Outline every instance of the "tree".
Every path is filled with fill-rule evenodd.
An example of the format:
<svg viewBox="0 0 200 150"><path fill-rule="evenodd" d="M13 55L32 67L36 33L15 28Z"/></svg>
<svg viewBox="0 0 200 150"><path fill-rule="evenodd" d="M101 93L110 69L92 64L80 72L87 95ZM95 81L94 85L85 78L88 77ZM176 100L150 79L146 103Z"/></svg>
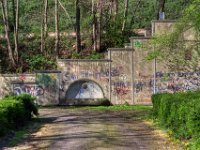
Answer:
<svg viewBox="0 0 200 150"><path fill-rule="evenodd" d="M147 59L151 60L156 58L160 60L161 61L163 60L168 63L166 63L169 69L173 71L183 71L188 70L188 71L200 69L200 66L198 65L200 61L200 51L199 47L200 41L199 42L200 34L200 16L199 12L200 8L200 0L194 0L183 12L183 16L178 20L172 32L171 33L167 32L161 35L156 36L151 40L149 45L154 46L154 51L150 51L147 57ZM196 38L195 39L189 40L185 40L184 33L189 30L195 30L195 35L192 35Z"/></svg>
<svg viewBox="0 0 200 150"><path fill-rule="evenodd" d="M44 8L43 6L44 10L43 14L41 18L42 19L41 24L41 52L44 52L45 48L45 41L48 35L48 0L44 0L43 2Z"/></svg>
<svg viewBox="0 0 200 150"><path fill-rule="evenodd" d="M18 51L18 35L19 21L19 0L16 0L16 15L15 19L16 19L15 23L15 27L14 30L15 28L14 32L15 46L15 55L17 63L18 63L19 56Z"/></svg>
<svg viewBox="0 0 200 150"><path fill-rule="evenodd" d="M124 9L123 23L122 27L122 31L123 35L126 27L126 23L128 14L128 8L129 0L125 0Z"/></svg>
<svg viewBox="0 0 200 150"><path fill-rule="evenodd" d="M56 34L55 41L55 52L58 58L59 50L59 27L58 12L58 0L53 1L55 2L55 30Z"/></svg>
<svg viewBox="0 0 200 150"><path fill-rule="evenodd" d="M80 27L80 0L76 0L75 2L76 12L76 22L75 26L76 30L76 51L78 54L81 50L81 42Z"/></svg>
<svg viewBox="0 0 200 150"><path fill-rule="evenodd" d="M99 0L95 1L96 0L92 0L92 8L93 24L93 47L95 52L99 52L101 48L101 31L102 15L102 10L103 4L101 3L104 3Z"/></svg>
<svg viewBox="0 0 200 150"><path fill-rule="evenodd" d="M1 0L1 5L3 20L5 32L5 37L7 41L7 47L9 56L9 60L10 59L13 66L14 68L16 65L14 57L13 52L11 45L9 34L9 29L8 20L7 22L8 18L6 18L6 14L5 10L6 12L5 7L4 0Z"/></svg>

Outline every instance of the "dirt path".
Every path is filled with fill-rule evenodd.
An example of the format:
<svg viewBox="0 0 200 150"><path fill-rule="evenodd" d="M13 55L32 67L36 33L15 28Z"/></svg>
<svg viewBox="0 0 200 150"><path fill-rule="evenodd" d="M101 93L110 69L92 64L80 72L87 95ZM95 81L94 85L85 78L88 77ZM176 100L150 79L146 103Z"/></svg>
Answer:
<svg viewBox="0 0 200 150"><path fill-rule="evenodd" d="M66 150L141 150L169 150L182 149L170 144L168 140L149 125L137 117L142 116L142 112L138 111L100 111L94 110L74 109L70 109L52 108L50 109L41 109L40 111L42 123L40 129L36 132L31 134L15 147L5 148L3 149L8 150L35 150L42 149L57 150L61 149Z"/></svg>

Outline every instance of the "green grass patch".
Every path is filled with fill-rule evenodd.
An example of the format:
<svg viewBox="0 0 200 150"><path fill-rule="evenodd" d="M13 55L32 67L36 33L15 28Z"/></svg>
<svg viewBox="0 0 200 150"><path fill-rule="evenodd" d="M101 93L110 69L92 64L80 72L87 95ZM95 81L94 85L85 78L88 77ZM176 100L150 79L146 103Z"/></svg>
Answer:
<svg viewBox="0 0 200 150"><path fill-rule="evenodd" d="M123 111L136 110L152 110L152 106L136 105L115 105L113 106L92 106L80 107L83 109L92 110L107 111L121 111L125 110ZM76 106L75 108L77 108Z"/></svg>

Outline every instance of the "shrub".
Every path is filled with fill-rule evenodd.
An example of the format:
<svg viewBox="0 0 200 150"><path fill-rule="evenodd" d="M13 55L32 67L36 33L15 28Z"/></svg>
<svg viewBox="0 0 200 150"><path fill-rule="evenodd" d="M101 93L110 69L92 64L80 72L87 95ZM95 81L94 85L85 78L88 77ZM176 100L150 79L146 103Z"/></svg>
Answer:
<svg viewBox="0 0 200 150"><path fill-rule="evenodd" d="M32 115L38 115L38 111L37 108L33 102L35 98L31 97L30 95L24 94L25 95L15 96L8 96L2 100L0 100L0 136L5 135L9 130L13 130L17 129L22 126L28 121L31 119Z"/></svg>
<svg viewBox="0 0 200 150"><path fill-rule="evenodd" d="M161 125L171 130L172 131L174 136L181 139L194 139L200 135L200 91L193 92L189 91L191 92L186 92L171 94L167 93L161 94L157 94L152 96L153 110L153 116L158 120Z"/></svg>
<svg viewBox="0 0 200 150"><path fill-rule="evenodd" d="M51 58L49 58L40 54L36 55L34 55L27 59L26 60L27 63L29 67L29 69L31 72L37 70L44 70L55 69L57 67L55 62L56 61Z"/></svg>

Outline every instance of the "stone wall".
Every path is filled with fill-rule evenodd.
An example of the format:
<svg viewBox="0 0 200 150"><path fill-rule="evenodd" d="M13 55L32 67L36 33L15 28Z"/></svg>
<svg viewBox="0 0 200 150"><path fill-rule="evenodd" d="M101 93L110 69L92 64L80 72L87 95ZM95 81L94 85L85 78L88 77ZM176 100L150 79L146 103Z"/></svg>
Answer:
<svg viewBox="0 0 200 150"><path fill-rule="evenodd" d="M110 60L75 60L62 59L58 60L58 66L59 70L62 70L61 86L60 93L60 104L69 105L79 104L81 100L86 101L87 101L99 98L108 98L109 100L109 68Z"/></svg>
<svg viewBox="0 0 200 150"><path fill-rule="evenodd" d="M135 104L134 98L133 95L133 77L134 79L133 70L133 49L127 49L129 48L124 49L120 48L115 48L111 49L108 49L109 58L112 60L111 67L111 102L114 104L125 104L123 103Z"/></svg>
<svg viewBox="0 0 200 150"><path fill-rule="evenodd" d="M42 72L44 73L28 74L6 74L0 75L0 98L2 98L7 95L13 93L17 95L25 93L29 94L38 98L36 99L37 104L42 105L54 105L59 104L59 73L57 72Z"/></svg>
<svg viewBox="0 0 200 150"><path fill-rule="evenodd" d="M175 28L176 21L174 20L154 20L156 21L152 21L152 34L155 35L159 35L167 33L173 32L173 31ZM196 40L197 35L198 36L194 29L195 28L188 28L190 29L186 30L185 31L181 36L182 39L186 41L191 41Z"/></svg>
<svg viewBox="0 0 200 150"><path fill-rule="evenodd" d="M35 74L0 74L0 98L2 98L7 95L13 92L13 83L18 82L35 82Z"/></svg>
<svg viewBox="0 0 200 150"><path fill-rule="evenodd" d="M44 71L42 72L37 72L36 75L36 83L41 89L42 90L43 88L43 94L42 92L39 96L38 94L38 99L37 103L41 105L58 105L60 103L59 100L60 81L61 77L61 72L59 71Z"/></svg>
<svg viewBox="0 0 200 150"><path fill-rule="evenodd" d="M193 72L191 69L190 72L170 72L166 65L164 61L149 61L145 60L146 55L147 57L147 52L149 52L149 47L152 51L154 46L147 45L151 38L143 37L133 37L129 39L131 40L130 44L134 49L134 85L135 103L146 103L150 102L151 95L155 92L158 93L167 92L174 93L172 92L191 90L195 90L199 89L199 81L198 83L199 76L198 72ZM152 21L152 35L158 35L174 31L175 21L164 20L165 21ZM197 60L195 57L196 55L194 50L193 41L197 38L193 29L189 29L183 33L181 38L185 41L185 48L186 46L190 52L191 50L192 57L190 62ZM155 77L155 82L153 81Z"/></svg>

